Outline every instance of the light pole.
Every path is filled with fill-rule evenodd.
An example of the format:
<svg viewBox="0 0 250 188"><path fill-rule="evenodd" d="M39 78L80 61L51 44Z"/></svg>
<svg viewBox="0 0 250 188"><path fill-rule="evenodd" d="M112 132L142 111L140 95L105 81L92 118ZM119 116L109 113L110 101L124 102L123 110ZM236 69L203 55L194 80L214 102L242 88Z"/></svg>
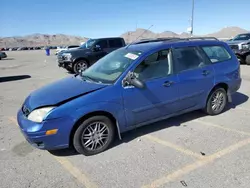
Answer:
<svg viewBox="0 0 250 188"><path fill-rule="evenodd" d="M192 37L193 35L193 27L194 13L194 0L192 0L192 11L191 24L191 31L190 32Z"/></svg>

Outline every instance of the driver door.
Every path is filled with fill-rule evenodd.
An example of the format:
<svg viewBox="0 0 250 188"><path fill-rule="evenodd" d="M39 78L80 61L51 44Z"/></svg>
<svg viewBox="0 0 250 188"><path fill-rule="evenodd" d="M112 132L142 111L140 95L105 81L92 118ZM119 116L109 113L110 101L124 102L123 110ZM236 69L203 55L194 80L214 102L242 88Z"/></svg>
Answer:
<svg viewBox="0 0 250 188"><path fill-rule="evenodd" d="M145 58L135 69L134 72L137 78L144 82L145 87L141 89L132 86L124 87L123 91L123 95L124 107L126 111L127 120L129 125L136 125L160 119L175 112L177 108L176 106L178 102L178 77L175 75L173 75L171 52L170 50L166 49L154 53Z"/></svg>
<svg viewBox="0 0 250 188"><path fill-rule="evenodd" d="M100 46L100 50L99 51L95 51L93 50L90 56L91 56L90 58L92 63L94 63L103 57L108 54L106 50L108 49L108 45L107 40L100 40L96 42L93 46L95 47L96 45Z"/></svg>

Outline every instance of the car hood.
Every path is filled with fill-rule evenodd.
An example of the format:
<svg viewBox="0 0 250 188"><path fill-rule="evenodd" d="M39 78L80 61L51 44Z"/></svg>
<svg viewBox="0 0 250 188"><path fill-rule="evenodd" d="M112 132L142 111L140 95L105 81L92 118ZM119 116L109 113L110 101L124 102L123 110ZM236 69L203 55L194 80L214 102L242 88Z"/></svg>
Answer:
<svg viewBox="0 0 250 188"><path fill-rule="evenodd" d="M249 41L242 40L238 40L236 41L228 41L226 42L230 45L234 45L243 44L249 42Z"/></svg>
<svg viewBox="0 0 250 188"><path fill-rule="evenodd" d="M75 48L71 48L73 49L69 49L62 52L65 53L75 53L82 52L80 53L85 52L91 52L91 50L89 49Z"/></svg>
<svg viewBox="0 0 250 188"><path fill-rule="evenodd" d="M80 76L71 76L73 77L68 77L55 82L45 86L31 93L27 98L24 103L26 107L30 110L45 106L56 105L56 106L67 102L76 98L95 91L103 88L107 86L107 85L100 84L84 81L82 80Z"/></svg>

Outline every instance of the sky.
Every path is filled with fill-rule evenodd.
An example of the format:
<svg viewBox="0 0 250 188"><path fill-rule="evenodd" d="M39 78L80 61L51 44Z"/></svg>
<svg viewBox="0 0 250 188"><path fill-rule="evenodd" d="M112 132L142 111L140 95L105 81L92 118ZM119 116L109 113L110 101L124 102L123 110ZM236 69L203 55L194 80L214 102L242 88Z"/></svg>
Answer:
<svg viewBox="0 0 250 188"><path fill-rule="evenodd" d="M48 34L64 34L81 36L93 38L98 37L120 36L123 32L134 30L137 28L142 28L146 29L153 25L150 29L154 32L172 31L177 33L186 32L190 24L192 8L192 0L5 0L1 1L0 32L0 37L15 36L20 36L37 33ZM249 15L250 0L195 0L194 17L194 34L206 34L218 31L224 27L231 26L237 26L245 29L250 30L250 13Z"/></svg>

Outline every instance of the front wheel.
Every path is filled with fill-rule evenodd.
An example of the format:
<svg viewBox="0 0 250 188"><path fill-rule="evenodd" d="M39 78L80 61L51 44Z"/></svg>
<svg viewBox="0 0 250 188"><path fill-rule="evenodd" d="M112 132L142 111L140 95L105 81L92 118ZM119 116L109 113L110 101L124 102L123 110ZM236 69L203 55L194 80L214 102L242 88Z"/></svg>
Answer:
<svg viewBox="0 0 250 188"><path fill-rule="evenodd" d="M246 56L246 64L249 65L250 65L250 54Z"/></svg>
<svg viewBox="0 0 250 188"><path fill-rule="evenodd" d="M107 149L111 144L114 138L115 133L114 124L108 117L104 116L94 116L86 120L79 126L74 135L73 142L74 148L75 146L76 151L86 156L93 155L100 153Z"/></svg>
<svg viewBox="0 0 250 188"><path fill-rule="evenodd" d="M80 70L84 71L85 70L88 68L88 62L85 60L80 60L78 61L74 64L73 69L76 74L80 72Z"/></svg>
<svg viewBox="0 0 250 188"><path fill-rule="evenodd" d="M241 57L242 56L237 55L237 58L241 65L242 64L246 64L245 60Z"/></svg>
<svg viewBox="0 0 250 188"><path fill-rule="evenodd" d="M207 101L206 108L205 107L205 112L210 115L217 115L221 113L225 109L227 102L227 96L226 92L224 88L217 88L211 92Z"/></svg>

